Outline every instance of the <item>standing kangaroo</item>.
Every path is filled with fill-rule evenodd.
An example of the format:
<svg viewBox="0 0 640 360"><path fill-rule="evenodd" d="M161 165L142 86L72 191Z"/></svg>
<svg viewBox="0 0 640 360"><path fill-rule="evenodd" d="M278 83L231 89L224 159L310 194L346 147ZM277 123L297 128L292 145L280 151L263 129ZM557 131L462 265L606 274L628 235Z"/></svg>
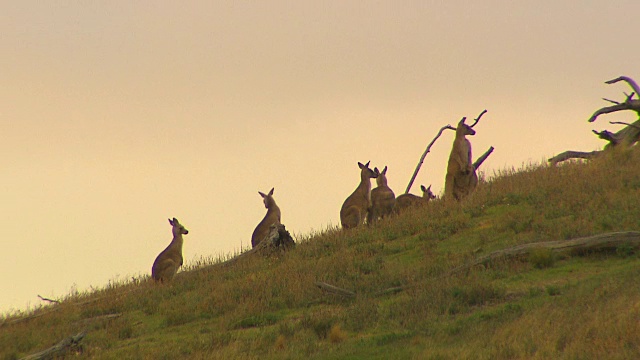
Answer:
<svg viewBox="0 0 640 360"><path fill-rule="evenodd" d="M386 165L381 173L376 167L374 171L377 175L376 179L377 187L371 190L371 199L372 205L366 221L370 224L375 223L380 218L384 218L391 214L396 201L394 192L388 187L386 177L387 167Z"/></svg>
<svg viewBox="0 0 640 360"><path fill-rule="evenodd" d="M281 223L281 212L274 199L273 198L274 189L273 187L267 195L261 192L258 192L263 198L264 205L267 210L266 214L262 220L257 226L253 232L251 239L252 247L254 248L268 235L271 225Z"/></svg>
<svg viewBox="0 0 640 360"><path fill-rule="evenodd" d="M431 190L431 184L428 188L421 184L421 189L423 193L422 197L407 193L408 194L403 194L397 197L394 209L394 213L399 213L407 208L427 203L431 200L435 199L436 197Z"/></svg>
<svg viewBox="0 0 640 360"><path fill-rule="evenodd" d="M169 220L169 222L172 226L173 239L167 248L160 253L155 260L152 267L152 278L156 281L163 282L171 280L174 276L179 268L183 263L182 249L183 245L183 235L188 234L188 230L175 218Z"/></svg>
<svg viewBox="0 0 640 360"><path fill-rule="evenodd" d="M475 131L469 126L465 124L463 118L458 124L450 156L448 161L447 172L445 179L445 199L450 199L461 200L472 192L476 187L478 180L475 170L472 164L472 151L470 141L464 136L469 135L475 135Z"/></svg>
<svg viewBox="0 0 640 360"><path fill-rule="evenodd" d="M363 165L358 161L358 165L361 170L360 176L361 180L360 183L356 189L344 202L340 211L340 218L342 227L346 229L353 228L364 223L371 208L371 186L370 179L378 177L376 173L368 167L370 162Z"/></svg>

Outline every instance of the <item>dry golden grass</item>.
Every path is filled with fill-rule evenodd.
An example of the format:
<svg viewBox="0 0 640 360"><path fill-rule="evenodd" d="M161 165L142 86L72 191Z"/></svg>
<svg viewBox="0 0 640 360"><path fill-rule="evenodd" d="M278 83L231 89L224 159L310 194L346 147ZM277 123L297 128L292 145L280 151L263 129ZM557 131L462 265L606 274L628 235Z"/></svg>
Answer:
<svg viewBox="0 0 640 360"><path fill-rule="evenodd" d="M39 308L23 314L4 314L0 321L0 359L15 359L41 350L72 334L87 330L82 357L103 359L250 358L442 358L510 359L515 358L640 358L640 294L637 285L639 260L633 248L622 248L610 253L558 257L542 252L525 259L496 262L451 275L449 270L495 250L530 242L565 239L611 231L636 230L640 229L640 154L629 150L587 163L570 163L559 166L529 165L504 171L481 183L473 196L459 205L437 201L367 227L345 231L333 228L298 237L298 246L290 252L269 258L246 256L224 265L225 258L205 259L184 268L169 285L158 286L145 277L129 282L114 283L88 292L69 294L61 304ZM328 294L314 285L317 280L355 292L355 297Z"/></svg>
<svg viewBox="0 0 640 360"><path fill-rule="evenodd" d="M328 335L328 339L333 343L340 343L344 341L347 337L346 333L342 330L339 324L334 324L331 328Z"/></svg>

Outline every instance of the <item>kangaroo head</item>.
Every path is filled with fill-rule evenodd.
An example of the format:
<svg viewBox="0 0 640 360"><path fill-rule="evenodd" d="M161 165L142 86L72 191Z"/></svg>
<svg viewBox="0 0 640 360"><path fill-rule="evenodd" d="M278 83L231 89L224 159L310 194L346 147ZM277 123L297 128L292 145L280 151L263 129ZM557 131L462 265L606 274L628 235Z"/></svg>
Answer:
<svg viewBox="0 0 640 360"><path fill-rule="evenodd" d="M386 171L387 173L387 166L384 168L381 173L376 166L374 169L374 173L375 172L377 176L376 178L376 182L378 186L386 186L387 184Z"/></svg>
<svg viewBox="0 0 640 360"><path fill-rule="evenodd" d="M458 124L456 128L456 135L464 136L467 135L475 135L475 130L468 125L464 123L465 119L463 118Z"/></svg>
<svg viewBox="0 0 640 360"><path fill-rule="evenodd" d="M436 198L436 197L431 190L431 185L428 187L423 186L425 185L421 185L421 189L423 193L423 198L427 200L431 200Z"/></svg>
<svg viewBox="0 0 640 360"><path fill-rule="evenodd" d="M370 162L368 162L365 164L358 162L358 165L361 170L361 179L363 180L367 180L373 178L377 178L378 176L379 175L368 167Z"/></svg>
<svg viewBox="0 0 640 360"><path fill-rule="evenodd" d="M265 206L265 208L269 209L274 203L275 205L275 201L272 196L274 192L274 188L272 188L267 195L261 192L257 192L262 196L263 200L263 202Z"/></svg>
<svg viewBox="0 0 640 360"><path fill-rule="evenodd" d="M184 234L188 234L188 230L182 225L180 224L178 220L174 217L173 219L169 219L169 222L172 226L172 232L174 236L174 237L180 235Z"/></svg>

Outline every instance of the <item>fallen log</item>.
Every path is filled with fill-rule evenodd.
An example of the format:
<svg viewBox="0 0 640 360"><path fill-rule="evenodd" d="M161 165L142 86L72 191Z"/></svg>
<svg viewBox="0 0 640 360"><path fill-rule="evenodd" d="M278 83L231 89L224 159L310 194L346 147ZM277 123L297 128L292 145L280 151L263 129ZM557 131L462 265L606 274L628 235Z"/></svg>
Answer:
<svg viewBox="0 0 640 360"><path fill-rule="evenodd" d="M82 332L64 339L55 345L41 352L30 355L23 358L20 360L32 360L47 359L56 358L70 351L81 351L80 341L86 336L86 332Z"/></svg>
<svg viewBox="0 0 640 360"><path fill-rule="evenodd" d="M522 257L531 253L531 251L542 249L548 249L556 253L578 253L595 252L609 250L614 250L621 246L626 245L635 248L640 248L640 232L632 231L627 232L618 232L601 234L592 236L572 239L524 244L493 252L485 256L479 258L469 263L456 268L448 272L451 274L479 265L486 264L492 261L500 259L508 259Z"/></svg>
<svg viewBox="0 0 640 360"><path fill-rule="evenodd" d="M324 282L315 282L315 285L321 289L327 292L332 294L337 295L348 297L353 297L356 295L354 292L328 284Z"/></svg>

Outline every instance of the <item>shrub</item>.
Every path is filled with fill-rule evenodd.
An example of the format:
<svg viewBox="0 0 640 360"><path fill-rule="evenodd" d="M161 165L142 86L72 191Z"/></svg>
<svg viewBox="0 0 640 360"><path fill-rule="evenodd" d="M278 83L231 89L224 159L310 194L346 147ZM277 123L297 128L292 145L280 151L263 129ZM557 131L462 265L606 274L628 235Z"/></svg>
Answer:
<svg viewBox="0 0 640 360"><path fill-rule="evenodd" d="M531 264L538 269L542 269L551 267L555 264L556 257L551 249L543 248L539 248L537 249L533 249L529 254L528 259Z"/></svg>
<svg viewBox="0 0 640 360"><path fill-rule="evenodd" d="M336 324L331 327L331 328L328 335L329 341L333 343L339 343L345 340L346 338L346 334L345 332L341 330L340 324Z"/></svg>

